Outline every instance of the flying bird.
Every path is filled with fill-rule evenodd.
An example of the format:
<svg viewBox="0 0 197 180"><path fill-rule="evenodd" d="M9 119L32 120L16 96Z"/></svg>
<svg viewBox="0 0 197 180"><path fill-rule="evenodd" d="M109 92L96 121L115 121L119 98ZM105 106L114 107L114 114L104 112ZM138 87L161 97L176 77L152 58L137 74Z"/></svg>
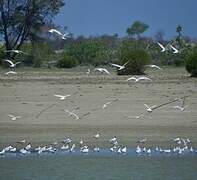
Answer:
<svg viewBox="0 0 197 180"><path fill-rule="evenodd" d="M70 115L68 116L73 116L76 120L80 119L78 115L73 112L70 111L65 109L64 112L68 113Z"/></svg>
<svg viewBox="0 0 197 180"><path fill-rule="evenodd" d="M156 105L150 106L149 106L146 104L143 105L146 107L146 111L148 112L152 112L154 109L154 108L158 107Z"/></svg>
<svg viewBox="0 0 197 180"><path fill-rule="evenodd" d="M55 94L54 96L59 98L61 100L65 100L66 98L72 96L70 95L59 95Z"/></svg>
<svg viewBox="0 0 197 180"><path fill-rule="evenodd" d="M157 42L157 43L160 47L161 48L161 52L165 52L166 50L166 49L161 43Z"/></svg>
<svg viewBox="0 0 197 180"><path fill-rule="evenodd" d="M8 117L12 118L10 119L14 121L22 117L20 116L16 116L9 114Z"/></svg>
<svg viewBox="0 0 197 180"><path fill-rule="evenodd" d="M93 138L98 139L100 136L100 134L95 134L93 137Z"/></svg>
<svg viewBox="0 0 197 180"><path fill-rule="evenodd" d="M110 104L113 102L118 100L119 99L115 99L113 100L108 102L104 104L103 104L102 108L104 109L105 108Z"/></svg>
<svg viewBox="0 0 197 180"><path fill-rule="evenodd" d="M158 66L153 64L154 65L145 65L145 66L153 68L157 68L157 69L161 70L163 69Z"/></svg>
<svg viewBox="0 0 197 180"><path fill-rule="evenodd" d="M133 77L128 78L126 81L135 80L135 82L137 82L141 80L146 80L153 81L149 78L144 76L142 77L137 78L133 76Z"/></svg>
<svg viewBox="0 0 197 180"><path fill-rule="evenodd" d="M179 52L179 50L174 47L175 46L170 45L170 46L172 49L174 54L180 53Z"/></svg>
<svg viewBox="0 0 197 180"><path fill-rule="evenodd" d="M107 107L107 105L111 104L113 102L111 101L110 101L106 103L102 106L103 109Z"/></svg>
<svg viewBox="0 0 197 180"><path fill-rule="evenodd" d="M110 63L110 65L120 68L117 70L121 70L125 68L129 61L128 61L122 65L114 64L115 63Z"/></svg>
<svg viewBox="0 0 197 180"><path fill-rule="evenodd" d="M111 75L111 74L107 69L103 68L95 68L94 71L98 71L102 73L107 73L105 74Z"/></svg>
<svg viewBox="0 0 197 180"><path fill-rule="evenodd" d="M47 31L49 32L54 34L54 33L61 37L63 40L67 39L69 37L69 33L62 34L61 32L55 29L51 29Z"/></svg>
<svg viewBox="0 0 197 180"><path fill-rule="evenodd" d="M10 60L3 60L9 63L10 68L15 68L17 64L21 63L19 62L14 63Z"/></svg>

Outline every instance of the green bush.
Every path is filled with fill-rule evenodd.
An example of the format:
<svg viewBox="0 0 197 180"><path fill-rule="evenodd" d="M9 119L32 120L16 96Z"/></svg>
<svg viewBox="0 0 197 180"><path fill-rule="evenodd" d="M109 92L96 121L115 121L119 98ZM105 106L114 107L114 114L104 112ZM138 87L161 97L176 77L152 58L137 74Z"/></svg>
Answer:
<svg viewBox="0 0 197 180"><path fill-rule="evenodd" d="M4 62L2 62L5 57L5 49L3 45L0 45L0 65L4 64L2 63Z"/></svg>
<svg viewBox="0 0 197 180"><path fill-rule="evenodd" d="M57 64L57 67L62 68L71 68L77 66L79 63L76 58L73 57L65 53L62 57L63 58L60 58Z"/></svg>
<svg viewBox="0 0 197 180"><path fill-rule="evenodd" d="M149 54L143 49L137 47L139 47L136 43L138 42L136 42L133 44L132 42L130 43L127 42L125 45L124 43L120 49L120 63L123 64L127 62L127 61L129 62L126 66L126 68L121 71L118 71L118 74L121 75L130 75L128 74L140 75L144 74L144 66L150 62L150 58ZM124 46L127 45L126 47Z"/></svg>
<svg viewBox="0 0 197 180"><path fill-rule="evenodd" d="M187 56L186 61L186 70L190 73L192 77L197 77L197 48L194 50Z"/></svg>
<svg viewBox="0 0 197 180"><path fill-rule="evenodd" d="M69 55L77 59L80 64L94 64L92 65L98 64L102 64L105 59L106 55L105 54L106 50L104 45L102 42L94 40L88 39L81 39L83 40L78 40L74 41L70 44L65 47L65 52Z"/></svg>
<svg viewBox="0 0 197 180"><path fill-rule="evenodd" d="M55 54L51 47L46 43L44 42L36 42L32 43L25 43L21 46L20 50L21 50L27 54L27 55L20 54L15 57L15 60L18 61L22 62L23 65L27 66L40 67L44 64L45 64L50 61L53 61L55 58Z"/></svg>
<svg viewBox="0 0 197 180"><path fill-rule="evenodd" d="M33 65L35 67L39 67L43 65L41 64L54 60L53 57L54 59L54 53L51 47L46 43L36 43L32 45L33 50L32 48Z"/></svg>
<svg viewBox="0 0 197 180"><path fill-rule="evenodd" d="M15 60L16 62L20 61L24 66L31 66L33 65L33 61L32 48L32 44L30 43L25 43L21 46L20 50L26 53L28 55L19 54L15 56Z"/></svg>

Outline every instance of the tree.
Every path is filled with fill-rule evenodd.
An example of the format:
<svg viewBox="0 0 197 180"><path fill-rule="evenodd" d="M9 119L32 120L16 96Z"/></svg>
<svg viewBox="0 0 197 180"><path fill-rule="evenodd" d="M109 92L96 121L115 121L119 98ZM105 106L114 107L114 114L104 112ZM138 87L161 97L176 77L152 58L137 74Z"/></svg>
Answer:
<svg viewBox="0 0 197 180"><path fill-rule="evenodd" d="M182 37L181 31L182 33L183 29L182 26L178 25L176 28L176 33L177 31L178 35L176 39L176 40L181 48L182 46L182 41L181 43L182 39L181 37Z"/></svg>
<svg viewBox="0 0 197 180"><path fill-rule="evenodd" d="M149 27L148 25L144 23L139 21L135 21L131 26L132 27L127 28L127 34L131 37L136 35L139 40L140 34L141 34L145 32Z"/></svg>
<svg viewBox="0 0 197 180"><path fill-rule="evenodd" d="M10 50L14 49L18 50L24 42L25 41L34 36L37 32L45 23L50 21L54 15L56 15L64 4L64 0L9 0L0 0L0 34L2 38L3 38L5 42L5 46L6 50ZM9 53L8 51L7 55L8 57L12 58L16 55L13 53Z"/></svg>

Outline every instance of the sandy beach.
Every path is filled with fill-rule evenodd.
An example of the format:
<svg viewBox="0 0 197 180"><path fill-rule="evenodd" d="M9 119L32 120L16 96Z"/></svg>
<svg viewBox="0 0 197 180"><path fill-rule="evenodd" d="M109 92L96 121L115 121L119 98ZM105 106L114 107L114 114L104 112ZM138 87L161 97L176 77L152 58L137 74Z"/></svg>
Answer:
<svg viewBox="0 0 197 180"><path fill-rule="evenodd" d="M82 139L88 144L93 145L97 143L104 148L109 146L108 140L115 135L119 137L120 142L130 147L136 147L138 139L146 137L148 139L147 144L151 147L157 145L169 146L173 145L172 139L176 137L190 138L194 145L197 146L197 79L189 77L184 68L165 68L161 71L157 70L152 70L146 71L148 77L153 78L152 82L129 83L125 81L129 76L116 76L113 68L109 71L113 71L112 75L101 75L94 72L89 75L85 74L87 67L83 67L69 70L43 70L19 69L17 75L5 75L6 70L1 70L0 77L0 146L1 148L9 144L13 144L18 141L25 139L35 145L41 144L43 145L61 141L66 136L71 137L76 142ZM170 104L157 109L152 113L140 119L134 118L145 110L144 103L150 105L158 105L180 97L189 95L185 102L188 106L185 111L181 112L172 107L181 104L181 101ZM64 109L75 112L81 118L77 120L65 113ZM53 94L71 94L66 100L61 101ZM8 113L22 117L13 122L8 116ZM103 110L102 105L115 99L119 99L110 104ZM96 142L92 136L98 132L101 137Z"/></svg>

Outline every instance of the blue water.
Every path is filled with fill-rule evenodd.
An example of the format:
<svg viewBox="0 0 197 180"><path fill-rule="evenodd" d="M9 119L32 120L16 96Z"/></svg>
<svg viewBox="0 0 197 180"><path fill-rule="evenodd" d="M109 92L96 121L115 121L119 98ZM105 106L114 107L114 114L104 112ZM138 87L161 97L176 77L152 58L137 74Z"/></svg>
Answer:
<svg viewBox="0 0 197 180"><path fill-rule="evenodd" d="M32 179L49 180L110 180L154 180L152 179L161 180L197 180L197 155L162 155L140 156L132 155L96 154L85 155L79 154L51 154L49 155L34 155L22 156L22 155L14 157L9 156L1 157L0 160L0 179L4 180L28 180Z"/></svg>

